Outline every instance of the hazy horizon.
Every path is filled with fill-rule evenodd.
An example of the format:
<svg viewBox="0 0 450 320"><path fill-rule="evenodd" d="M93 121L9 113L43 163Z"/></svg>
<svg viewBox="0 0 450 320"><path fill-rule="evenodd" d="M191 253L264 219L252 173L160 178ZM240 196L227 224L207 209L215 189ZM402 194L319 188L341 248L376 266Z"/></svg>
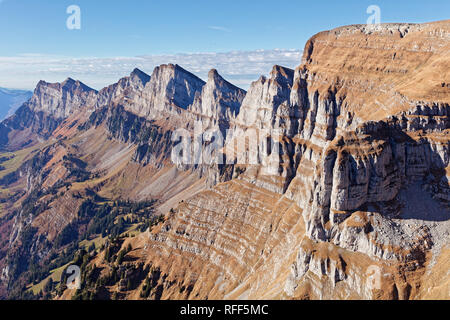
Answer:
<svg viewBox="0 0 450 320"><path fill-rule="evenodd" d="M142 1L132 0L127 2L95 1L8 0L0 0L0 36L7 45L0 50L0 87L33 90L38 81L59 82L69 77L79 80L91 87L98 90L129 74L133 68L137 67L150 74L157 65L175 62L204 80L210 68L216 68L222 76L237 86L247 89L252 81L263 75L267 75L275 63L293 69L300 64L301 52L307 40L316 33L349 24L364 24L370 16L369 8L374 5L380 9L380 23L397 22L421 23L446 19L450 8L450 3L434 0L426 2L421 1L351 0L345 2L321 1L314 2L281 0L276 3L266 0L262 0L257 3L237 1L217 2L201 0L190 3L176 0L169 3L161 1Z"/></svg>

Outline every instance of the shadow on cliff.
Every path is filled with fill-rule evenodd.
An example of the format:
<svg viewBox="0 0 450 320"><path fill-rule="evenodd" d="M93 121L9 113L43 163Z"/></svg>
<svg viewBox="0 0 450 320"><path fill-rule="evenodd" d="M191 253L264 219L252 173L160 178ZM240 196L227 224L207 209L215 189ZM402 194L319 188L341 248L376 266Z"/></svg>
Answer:
<svg viewBox="0 0 450 320"><path fill-rule="evenodd" d="M419 181L414 183L410 184L404 189L400 191L398 197L401 202L403 207L398 218L410 220L412 219L439 222L450 220L450 211L443 206L438 200L433 199L431 193L424 190Z"/></svg>
<svg viewBox="0 0 450 320"><path fill-rule="evenodd" d="M405 143L405 150L416 148L418 159L408 159L409 153L405 151L405 179L397 197L402 207L400 214L397 218L404 219L414 219L428 221L440 222L450 220L450 209L448 201L449 189L449 183L445 169L448 165L439 153L433 149L428 140L423 138L418 141L414 140L406 132L396 129L389 130L390 142L399 143ZM419 159L423 161L416 161ZM421 174L418 173L422 170Z"/></svg>

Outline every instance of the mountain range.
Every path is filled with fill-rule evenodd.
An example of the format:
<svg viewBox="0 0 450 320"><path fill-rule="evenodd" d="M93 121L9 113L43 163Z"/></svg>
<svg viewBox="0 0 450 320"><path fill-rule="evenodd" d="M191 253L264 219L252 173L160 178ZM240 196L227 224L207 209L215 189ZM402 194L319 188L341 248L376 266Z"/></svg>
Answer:
<svg viewBox="0 0 450 320"><path fill-rule="evenodd" d="M32 92L24 90L17 90L2 88L0 88L0 120L3 120L8 117L12 115L16 110L19 107L25 102L32 97Z"/></svg>
<svg viewBox="0 0 450 320"><path fill-rule="evenodd" d="M137 68L116 83L98 91L70 78L61 83L39 82L31 98L0 124L0 297L22 299L449 299L450 162L450 20L421 24L352 25L318 33L306 43L302 60L295 70L276 65L268 76L260 76L246 92L226 80L213 68L206 82L178 65L168 64L156 67L150 76ZM75 289L67 281L67 267L77 265L81 272L81 288Z"/></svg>

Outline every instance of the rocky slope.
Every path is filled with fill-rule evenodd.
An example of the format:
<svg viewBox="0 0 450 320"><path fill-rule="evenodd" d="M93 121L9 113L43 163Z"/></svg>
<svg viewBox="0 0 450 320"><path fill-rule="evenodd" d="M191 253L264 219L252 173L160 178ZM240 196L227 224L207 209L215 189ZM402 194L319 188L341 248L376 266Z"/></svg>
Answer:
<svg viewBox="0 0 450 320"><path fill-rule="evenodd" d="M9 135L2 148L14 152L6 162L6 172L0 175L2 205L0 257L4 293L26 297L51 275L34 271L41 264L62 267L71 261L82 261L84 289L74 292L62 286L46 292L46 298L189 299L449 299L448 264L450 223L449 151L450 71L450 21L425 24L390 24L372 28L360 25L343 27L314 35L305 46L303 59L296 71L276 65L268 77L257 79L246 92L230 84L212 69L206 83L177 65L161 65L150 76L137 69L117 83L97 92L70 78L61 84L39 83L32 98L14 116L0 124ZM184 149L190 152L201 148L201 162L174 161L173 150L184 143L180 131L195 142ZM212 154L220 163L206 161L208 148L222 138L224 145ZM35 284L29 291L15 284ZM89 253L82 252L94 243Z"/></svg>
<svg viewBox="0 0 450 320"><path fill-rule="evenodd" d="M275 67L269 80L262 78L252 85L243 103L236 126L236 139L252 129L281 129L282 134L279 175L260 175L261 166L250 166L240 180L251 185L247 192L240 186L240 192L227 195L233 181L213 189L218 195L198 195L179 207L177 213L168 219L162 228L151 233L149 242L154 250L146 262L157 262L169 278L176 271L169 260L182 255L188 268L195 268L191 298L259 298L264 297L293 298L419 298L427 291L419 284L429 277L432 268L448 269L448 264L436 266L435 262L447 245L449 212L448 199L449 132L448 113L448 67L449 21L425 25L385 25L378 30L367 31L364 26L345 27L319 34L311 39L306 46L303 64L298 67L293 78L288 70ZM260 223L247 197L258 197L258 188L262 188L262 199L268 199L267 191L280 195L270 203L292 201L297 213L281 214L282 218L290 220L285 227L274 231L274 220L281 212L270 208L264 216L272 223ZM422 188L426 191L424 211L417 210L412 220L407 202ZM370 267L385 271L378 288L371 288L368 282ZM166 299L180 296L168 282L163 284ZM410 90L411 77L424 78L417 90ZM236 214L231 213L232 204L241 201L243 205ZM265 212L263 204L256 202L258 214ZM201 261L199 270L191 261L195 258ZM438 75L434 69L446 66ZM429 214L430 207L435 208L435 214ZM418 185L418 189L407 186Z"/></svg>

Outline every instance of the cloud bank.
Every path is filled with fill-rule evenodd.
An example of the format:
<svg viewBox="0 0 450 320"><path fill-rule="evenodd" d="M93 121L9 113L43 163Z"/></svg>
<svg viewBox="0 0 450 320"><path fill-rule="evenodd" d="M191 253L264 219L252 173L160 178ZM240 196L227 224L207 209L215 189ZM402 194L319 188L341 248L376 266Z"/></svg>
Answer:
<svg viewBox="0 0 450 320"><path fill-rule="evenodd" d="M212 30L227 32L231 32L231 29L225 27L219 26L209 26L208 28Z"/></svg>
<svg viewBox="0 0 450 320"><path fill-rule="evenodd" d="M79 80L96 89L100 89L115 82L122 77L127 75L136 67L151 75L153 68L161 64L171 63L178 64L201 78L205 79L209 70L214 68L229 81L238 86L247 89L252 81L256 80L262 75L267 75L275 64L293 68L300 64L302 51L295 49L275 49L273 50L237 51L222 53L199 53L164 55L154 55L130 57L116 57L104 58L94 57L80 58L34 54L26 54L12 57L0 56L0 86L10 88L33 89L39 80L44 80L50 82L59 82L69 77Z"/></svg>

